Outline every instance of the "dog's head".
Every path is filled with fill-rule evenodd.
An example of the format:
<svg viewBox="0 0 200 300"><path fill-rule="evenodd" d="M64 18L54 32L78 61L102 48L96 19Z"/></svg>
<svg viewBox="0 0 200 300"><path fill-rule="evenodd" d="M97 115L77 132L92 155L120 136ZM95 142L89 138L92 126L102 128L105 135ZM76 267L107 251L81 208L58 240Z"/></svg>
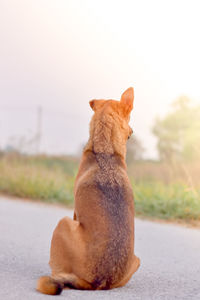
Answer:
<svg viewBox="0 0 200 300"><path fill-rule="evenodd" d="M134 94L134 89L130 86L122 95L120 101L112 100L91 100L89 103L94 112L94 115L90 124L90 135L99 141L95 145L96 151L101 152L106 150L102 150L103 142L105 147L105 139L107 142L107 152L112 153L114 150L111 150L111 144L114 145L115 150L117 148L119 153L119 148L123 146L128 138L132 135L132 130L128 124L130 119L130 114L133 108ZM110 144L110 150L109 147L109 142Z"/></svg>

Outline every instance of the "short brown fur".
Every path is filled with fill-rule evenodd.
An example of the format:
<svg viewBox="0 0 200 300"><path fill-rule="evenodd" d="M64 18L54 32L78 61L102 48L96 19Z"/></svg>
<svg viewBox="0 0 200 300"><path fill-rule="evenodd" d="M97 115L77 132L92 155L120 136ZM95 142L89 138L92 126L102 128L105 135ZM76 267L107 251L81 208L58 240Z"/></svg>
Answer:
<svg viewBox="0 0 200 300"><path fill-rule="evenodd" d="M130 117L130 113L133 107L133 88L130 88L123 93L120 101L108 100L94 100L90 101L90 106L95 112L90 124L90 138L83 152L78 174L76 178L74 192L75 200L74 221L67 217L63 218L58 224L53 234L51 245L50 261L50 265L52 272L51 276L41 277L38 282L37 290L46 294L59 294L64 287L79 289L109 289L122 286L130 279L132 275L138 268L140 264L139 258L134 255L134 215L133 194L126 170L125 158L126 154L126 141L132 131L128 124Z"/></svg>

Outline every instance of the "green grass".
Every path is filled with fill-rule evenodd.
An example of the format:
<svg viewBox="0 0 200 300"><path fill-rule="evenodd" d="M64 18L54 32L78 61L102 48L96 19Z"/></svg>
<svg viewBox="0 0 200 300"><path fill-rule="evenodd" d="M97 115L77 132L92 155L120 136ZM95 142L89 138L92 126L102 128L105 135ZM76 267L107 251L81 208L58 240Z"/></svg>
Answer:
<svg viewBox="0 0 200 300"><path fill-rule="evenodd" d="M188 176L185 181L179 174L173 178L171 170L169 173L169 166L166 168L160 164L156 163L141 162L129 168L129 177L134 178L132 182L135 200L136 215L156 219L193 221L200 221L200 186L195 168L188 168L191 174L195 173L195 181L192 176ZM78 166L78 161L70 157L52 157L44 156L32 157L16 155L4 155L0 157L0 192L6 194L24 198L60 203L73 206L73 192L74 182ZM187 178L191 179L188 182Z"/></svg>
<svg viewBox="0 0 200 300"><path fill-rule="evenodd" d="M65 158L34 157L7 156L0 159L0 192L15 196L24 198L37 199L50 202L57 202L65 204L73 204L73 187L75 175L77 171L77 161L69 161Z"/></svg>
<svg viewBox="0 0 200 300"><path fill-rule="evenodd" d="M176 220L195 221L200 220L200 189L195 191L182 183L170 184L167 185L162 182L156 181L150 182L138 182L133 185L134 194L135 198L135 202L136 214L139 216L146 216L151 218L155 218L169 220Z"/></svg>

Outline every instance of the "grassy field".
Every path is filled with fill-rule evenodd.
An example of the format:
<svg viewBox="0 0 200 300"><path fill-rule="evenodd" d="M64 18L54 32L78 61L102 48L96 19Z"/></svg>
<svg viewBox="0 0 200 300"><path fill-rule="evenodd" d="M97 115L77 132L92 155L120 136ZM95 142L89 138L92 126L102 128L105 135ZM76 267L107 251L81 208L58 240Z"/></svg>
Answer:
<svg viewBox="0 0 200 300"><path fill-rule="evenodd" d="M200 221L200 164L196 163L179 163L171 165L170 164L155 162L136 162L130 166L129 165L128 171L133 187L135 198L136 214L139 215L154 218L169 220L176 220L185 221L193 223Z"/></svg>
<svg viewBox="0 0 200 300"><path fill-rule="evenodd" d="M28 198L38 200L38 199L50 202L57 202L65 204L73 204L73 185L76 172L77 174L78 162L76 159L69 157L49 157L45 156L31 157L9 154L11 155L3 155L0 159L0 192L10 195L24 198Z"/></svg>
<svg viewBox="0 0 200 300"><path fill-rule="evenodd" d="M133 186L135 198L136 215L150 218L170 220L183 220L189 222L200 221L200 168L198 164L171 165L152 162L134 162L128 169L129 176ZM0 192L6 194L20 197L59 203L69 205L73 205L73 186L78 167L78 160L71 157L51 157L45 156L31 157L12 154L2 155L0 157Z"/></svg>

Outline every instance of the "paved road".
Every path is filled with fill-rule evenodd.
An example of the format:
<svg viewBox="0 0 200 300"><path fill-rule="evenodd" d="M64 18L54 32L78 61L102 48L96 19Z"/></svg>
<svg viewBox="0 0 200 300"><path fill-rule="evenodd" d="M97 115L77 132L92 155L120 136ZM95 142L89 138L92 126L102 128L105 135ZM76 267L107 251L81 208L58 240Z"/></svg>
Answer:
<svg viewBox="0 0 200 300"><path fill-rule="evenodd" d="M125 287L108 291L86 291L64 290L59 299L79 299L83 300L98 299L133 299L150 300L165 299L169 300L178 299L196 300L200 299L200 230L170 225L154 223L140 220L136 220L136 253L141 259L142 263L140 268L130 281ZM37 278L41 275L49 274L50 271L48 265L50 243L52 232L59 219L65 215L72 216L72 211L61 208L43 204L39 204L17 200L11 200L0 197L0 299L5 300L17 300L52 299L52 296L42 295L35 291L35 286Z"/></svg>

